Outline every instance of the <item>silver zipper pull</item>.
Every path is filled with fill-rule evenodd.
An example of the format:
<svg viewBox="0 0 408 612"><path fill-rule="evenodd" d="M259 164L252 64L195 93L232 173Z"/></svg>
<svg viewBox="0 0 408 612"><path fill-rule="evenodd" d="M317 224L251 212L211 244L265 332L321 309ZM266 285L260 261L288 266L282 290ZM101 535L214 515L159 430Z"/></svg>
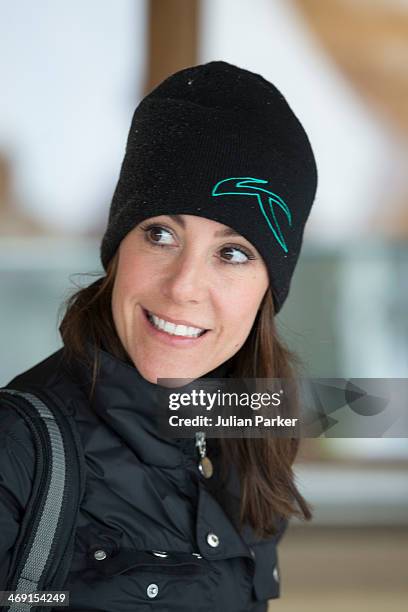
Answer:
<svg viewBox="0 0 408 612"><path fill-rule="evenodd" d="M206 455L206 436L205 432L195 432L195 438L196 440L195 445L198 449L199 457L198 468L201 474L206 478L210 478L213 474L213 466L211 461Z"/></svg>

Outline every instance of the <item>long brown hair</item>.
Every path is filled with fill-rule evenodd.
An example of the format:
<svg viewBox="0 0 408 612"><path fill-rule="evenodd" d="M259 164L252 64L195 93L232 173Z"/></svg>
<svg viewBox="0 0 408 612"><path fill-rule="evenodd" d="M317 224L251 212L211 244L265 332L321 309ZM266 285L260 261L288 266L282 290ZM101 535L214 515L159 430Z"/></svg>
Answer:
<svg viewBox="0 0 408 612"><path fill-rule="evenodd" d="M275 534L280 517L289 518L294 515L307 520L312 518L311 507L297 490L292 467L299 449L299 438L268 437L264 438L219 438L223 477L227 475L229 466L233 464L238 470L241 489L239 516L240 527L247 521L258 537L267 537ZM60 327L67 358L78 358L88 363L93 372L91 392L92 397L99 369L98 350L102 347L123 361L132 363L117 334L112 315L111 300L118 259L117 253L109 264L106 274L87 286L78 290L70 296L64 305L65 311ZM233 358L233 378L293 378L301 364L297 355L288 349L280 339L275 323L272 293L269 288L264 297L248 338ZM94 350L91 356L85 351L84 338L91 342Z"/></svg>

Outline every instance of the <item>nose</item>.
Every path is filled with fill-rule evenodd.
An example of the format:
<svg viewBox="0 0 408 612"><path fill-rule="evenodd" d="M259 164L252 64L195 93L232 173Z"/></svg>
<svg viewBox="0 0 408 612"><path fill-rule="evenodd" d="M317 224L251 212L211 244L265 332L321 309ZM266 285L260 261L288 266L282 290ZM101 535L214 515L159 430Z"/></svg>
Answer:
<svg viewBox="0 0 408 612"><path fill-rule="evenodd" d="M193 302L199 303L203 300L207 284L206 279L205 264L202 257L198 255L194 256L191 252L185 252L175 259L169 268L164 282L162 286L162 291L165 297L177 303Z"/></svg>

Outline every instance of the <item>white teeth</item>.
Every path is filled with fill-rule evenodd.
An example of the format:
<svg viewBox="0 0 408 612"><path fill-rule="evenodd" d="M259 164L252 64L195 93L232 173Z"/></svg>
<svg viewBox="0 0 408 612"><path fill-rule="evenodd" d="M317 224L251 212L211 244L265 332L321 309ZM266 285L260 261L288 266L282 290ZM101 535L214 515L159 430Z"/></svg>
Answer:
<svg viewBox="0 0 408 612"><path fill-rule="evenodd" d="M165 320L161 319L152 313L148 313L149 319L154 325L155 327L172 335L182 336L189 337L197 337L205 330L189 326L181 325L176 325Z"/></svg>

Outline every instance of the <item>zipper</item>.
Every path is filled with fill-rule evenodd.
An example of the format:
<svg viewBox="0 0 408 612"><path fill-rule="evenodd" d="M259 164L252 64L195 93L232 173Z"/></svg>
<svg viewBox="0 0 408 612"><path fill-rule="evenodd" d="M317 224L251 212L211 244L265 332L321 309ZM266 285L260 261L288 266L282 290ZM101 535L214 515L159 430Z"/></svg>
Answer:
<svg viewBox="0 0 408 612"><path fill-rule="evenodd" d="M198 463L198 470L206 479L210 478L213 474L213 465L210 459L206 453L206 436L205 432L195 432L195 445L198 451L199 458Z"/></svg>

